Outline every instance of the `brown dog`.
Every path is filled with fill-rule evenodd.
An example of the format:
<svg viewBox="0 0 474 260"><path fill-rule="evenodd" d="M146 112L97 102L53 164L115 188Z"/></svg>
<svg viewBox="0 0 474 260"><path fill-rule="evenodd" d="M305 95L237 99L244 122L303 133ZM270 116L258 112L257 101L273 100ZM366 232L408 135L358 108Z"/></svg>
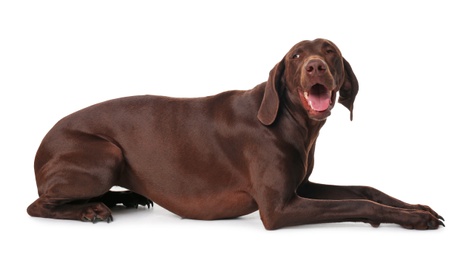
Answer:
<svg viewBox="0 0 474 260"><path fill-rule="evenodd" d="M333 43L323 39L297 43L271 71L268 81L248 91L232 91L205 98L183 99L153 96L140 96L116 99L91 106L68 116L58 122L45 137L38 150L34 164L39 197L27 210L31 216L89 221L112 220L110 207L120 204L131 207L152 205L152 201L185 218L209 220L238 217L259 210L265 229L275 229L287 226L315 223L350 221L362 221L377 226L381 223L397 223L407 228L422 229L437 229L444 219L427 206L407 204L370 187L356 186L335 186L311 183L308 179L312 171L315 143L319 132L335 103L339 91L339 101L352 112L354 100L358 91L358 82L350 66ZM131 190L124 192L108 191L112 186L120 186Z"/></svg>

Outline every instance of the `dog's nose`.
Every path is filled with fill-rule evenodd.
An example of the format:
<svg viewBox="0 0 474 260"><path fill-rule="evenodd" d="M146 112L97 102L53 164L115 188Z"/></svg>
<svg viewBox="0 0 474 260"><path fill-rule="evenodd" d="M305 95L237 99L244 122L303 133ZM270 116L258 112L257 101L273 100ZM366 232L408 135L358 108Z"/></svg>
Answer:
<svg viewBox="0 0 474 260"><path fill-rule="evenodd" d="M305 67L307 73L311 75L312 74L318 75L322 75L326 72L327 68L327 65L323 60L319 59L313 59L309 61L308 61Z"/></svg>

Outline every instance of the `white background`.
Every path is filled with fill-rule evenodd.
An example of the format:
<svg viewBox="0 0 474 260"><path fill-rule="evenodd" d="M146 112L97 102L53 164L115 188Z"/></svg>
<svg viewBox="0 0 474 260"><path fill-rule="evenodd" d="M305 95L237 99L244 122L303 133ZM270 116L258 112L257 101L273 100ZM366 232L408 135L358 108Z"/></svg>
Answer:
<svg viewBox="0 0 474 260"><path fill-rule="evenodd" d="M0 91L1 233L0 258L5 259L4 254L19 260L30 254L46 259L123 258L146 259L250 259L263 258L352 259L433 259L472 259L472 206L473 114L473 65L472 10L467 1L241 1L19 1L0 1ZM334 109L318 140L313 181L334 184L357 184L370 185L408 202L428 204L446 218L446 227L435 231L413 231L386 224L376 229L362 223L349 223L310 225L265 232L257 213L234 220L208 221L183 220L161 208L115 211L113 224L30 218L25 209L37 196L33 167L35 152L44 135L63 116L94 103L117 97L145 94L191 97L208 95L232 89L249 89L266 80L269 71L296 42L320 37L332 40L351 64L359 80L360 91L355 104L354 121L350 123L348 111L340 105Z"/></svg>

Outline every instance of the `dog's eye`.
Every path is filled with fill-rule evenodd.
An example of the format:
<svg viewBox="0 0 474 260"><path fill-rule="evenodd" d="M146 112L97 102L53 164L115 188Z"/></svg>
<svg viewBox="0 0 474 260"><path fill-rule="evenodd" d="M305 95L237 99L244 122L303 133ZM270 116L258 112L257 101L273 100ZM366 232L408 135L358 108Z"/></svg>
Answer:
<svg viewBox="0 0 474 260"><path fill-rule="evenodd" d="M326 52L327 54L331 54L335 52L334 51L333 49L327 49Z"/></svg>
<svg viewBox="0 0 474 260"><path fill-rule="evenodd" d="M300 56L300 54L297 54L297 53L293 55L292 58L293 59L298 59Z"/></svg>

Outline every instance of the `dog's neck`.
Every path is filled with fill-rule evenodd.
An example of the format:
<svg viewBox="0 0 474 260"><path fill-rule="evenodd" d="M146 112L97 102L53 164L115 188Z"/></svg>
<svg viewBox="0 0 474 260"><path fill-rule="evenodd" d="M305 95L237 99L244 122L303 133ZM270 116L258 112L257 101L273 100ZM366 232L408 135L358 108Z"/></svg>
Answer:
<svg viewBox="0 0 474 260"><path fill-rule="evenodd" d="M314 144L319 134L319 132L323 125L325 124L326 120L317 121L309 118L304 108L296 102L301 102L295 98L291 98L292 95L285 92L281 98L282 104L281 110L283 116L287 116L292 125L294 125L304 137L307 144L310 145Z"/></svg>
<svg viewBox="0 0 474 260"><path fill-rule="evenodd" d="M288 136L288 141L301 148L304 149L306 157L310 156L311 149L314 145L317 139L320 130L323 126L327 120L316 121L309 118L306 111L300 106L296 102L301 102L298 100L291 100L290 96L287 92L281 96L280 118L282 126L295 128L293 129L297 131L286 131L293 133L298 136Z"/></svg>

